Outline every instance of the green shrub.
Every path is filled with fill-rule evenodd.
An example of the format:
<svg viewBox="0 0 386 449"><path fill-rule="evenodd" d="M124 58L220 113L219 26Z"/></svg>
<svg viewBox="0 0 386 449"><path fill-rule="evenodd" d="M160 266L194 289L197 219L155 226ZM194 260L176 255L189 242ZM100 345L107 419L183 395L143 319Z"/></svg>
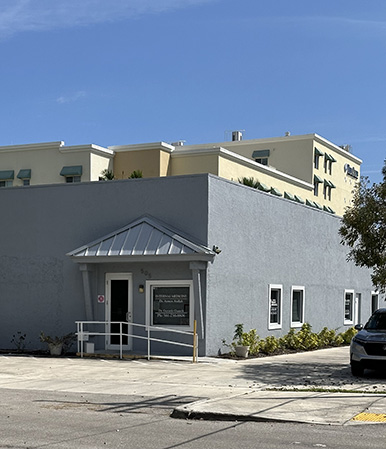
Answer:
<svg viewBox="0 0 386 449"><path fill-rule="evenodd" d="M269 336L262 340L261 341L260 348L261 352L262 352L266 354L272 354L278 351L281 347L280 340L277 338L273 336Z"/></svg>
<svg viewBox="0 0 386 449"><path fill-rule="evenodd" d="M324 348L329 346L333 346L335 345L336 337L336 331L332 329L330 330L326 327L325 327L319 332L318 336L319 342L319 346L320 348Z"/></svg>
<svg viewBox="0 0 386 449"><path fill-rule="evenodd" d="M354 327L350 327L344 332L340 334L345 344L350 344L351 340L356 334L357 332L355 328Z"/></svg>
<svg viewBox="0 0 386 449"><path fill-rule="evenodd" d="M277 338L273 336L269 336L264 339L260 339L255 329L251 329L248 333L243 331L243 324L236 324L233 341L229 346L223 338L222 343L231 349L231 354L234 354L234 349L236 345L240 345L249 346L249 351L250 355L255 356L261 353L269 355L277 353L280 350L308 351L331 346L340 346L344 344L349 344L352 338L357 332L353 327L348 329L344 333L336 334L336 330L331 330L325 327L318 333L312 332L312 326L308 323L304 323L299 331L291 328L287 334L281 338Z"/></svg>
<svg viewBox="0 0 386 449"><path fill-rule="evenodd" d="M343 336L342 338L342 334L338 334L335 339L335 343L334 345L336 346L340 346L344 344L345 342Z"/></svg>
<svg viewBox="0 0 386 449"><path fill-rule="evenodd" d="M285 349L294 350L298 350L300 346L300 343L298 335L295 330L294 328L291 328L287 334L280 339L281 346Z"/></svg>
<svg viewBox="0 0 386 449"><path fill-rule="evenodd" d="M260 349L260 343L261 345L260 338L255 330L257 329L252 329L247 333L243 333L243 339L244 345L250 346L249 347L249 353L252 355L256 355L259 353Z"/></svg>
<svg viewBox="0 0 386 449"><path fill-rule="evenodd" d="M312 330L312 326L308 323L304 323L301 328L297 335L299 339L300 343L300 349L307 351L317 349L319 346L319 342L317 334L313 333Z"/></svg>

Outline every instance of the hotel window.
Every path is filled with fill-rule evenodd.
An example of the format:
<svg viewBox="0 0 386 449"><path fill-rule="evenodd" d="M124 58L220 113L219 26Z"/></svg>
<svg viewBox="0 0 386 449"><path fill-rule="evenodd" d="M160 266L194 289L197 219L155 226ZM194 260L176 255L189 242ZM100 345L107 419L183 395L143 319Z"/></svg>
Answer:
<svg viewBox="0 0 386 449"><path fill-rule="evenodd" d="M353 323L353 316L354 310L353 312L354 304L354 291L352 290L345 290L344 301L344 324L347 325L352 325Z"/></svg>
<svg viewBox="0 0 386 449"><path fill-rule="evenodd" d="M282 285L270 284L269 287L269 318L268 329L280 329L282 326Z"/></svg>
<svg viewBox="0 0 386 449"><path fill-rule="evenodd" d="M147 310L146 319L146 324L151 326L175 328L187 330L193 330L194 303L193 298L193 284L191 280L180 280L154 281L146 281L146 306Z"/></svg>
<svg viewBox="0 0 386 449"><path fill-rule="evenodd" d="M315 173L314 178L314 195L317 196L319 195L319 184L323 183L323 179L317 175Z"/></svg>
<svg viewBox="0 0 386 449"><path fill-rule="evenodd" d="M81 176L66 176L65 179L66 183L71 183L80 182L81 180Z"/></svg>
<svg viewBox="0 0 386 449"><path fill-rule="evenodd" d="M324 187L324 199L327 200L331 201L331 188L330 186L325 184Z"/></svg>
<svg viewBox="0 0 386 449"><path fill-rule="evenodd" d="M324 169L325 173L328 173L328 169L329 163L330 162L329 159L328 160L325 156L324 165Z"/></svg>
<svg viewBox="0 0 386 449"><path fill-rule="evenodd" d="M379 294L376 292L372 292L371 297L371 314L375 312L379 307Z"/></svg>
<svg viewBox="0 0 386 449"><path fill-rule="evenodd" d="M315 146L314 151L314 167L315 169L319 169L319 158L325 154L317 148Z"/></svg>
<svg viewBox="0 0 386 449"><path fill-rule="evenodd" d="M259 163L263 165L268 165L268 159L270 155L270 150L268 149L264 150L257 150L253 151L252 156L252 157L255 161L255 162Z"/></svg>
<svg viewBox="0 0 386 449"><path fill-rule="evenodd" d="M12 187L13 185L14 174L14 170L1 170L0 173L0 187Z"/></svg>
<svg viewBox="0 0 386 449"><path fill-rule="evenodd" d="M300 327L304 322L304 287L294 286L291 289L291 327Z"/></svg>
<svg viewBox="0 0 386 449"><path fill-rule="evenodd" d="M259 163L263 165L268 165L268 158L257 158L256 157L255 162Z"/></svg>
<svg viewBox="0 0 386 449"><path fill-rule="evenodd" d="M68 183L80 182L81 181L82 171L82 166L66 166L64 167L63 167L60 173L61 176L65 177L65 182Z"/></svg>
<svg viewBox="0 0 386 449"><path fill-rule="evenodd" d="M315 169L319 169L319 155L315 154L314 157L314 167Z"/></svg>
<svg viewBox="0 0 386 449"><path fill-rule="evenodd" d="M11 180L6 180L4 181L0 181L0 187L12 187L13 185L13 181Z"/></svg>
<svg viewBox="0 0 386 449"><path fill-rule="evenodd" d="M20 179L23 185L24 186L28 186L30 185L31 173L31 169L20 169L18 173L17 178Z"/></svg>
<svg viewBox="0 0 386 449"><path fill-rule="evenodd" d="M332 201L331 200L332 189L336 188L336 187L332 182L328 180L324 180L324 199Z"/></svg>
<svg viewBox="0 0 386 449"><path fill-rule="evenodd" d="M336 159L332 156L329 154L325 153L324 167L325 173L332 175L332 167L334 162L336 162Z"/></svg>

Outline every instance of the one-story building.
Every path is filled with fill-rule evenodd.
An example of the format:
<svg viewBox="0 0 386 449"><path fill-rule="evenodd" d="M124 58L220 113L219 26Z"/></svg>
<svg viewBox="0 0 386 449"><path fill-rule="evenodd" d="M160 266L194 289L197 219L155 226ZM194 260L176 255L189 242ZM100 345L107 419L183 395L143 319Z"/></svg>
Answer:
<svg viewBox="0 0 386 449"><path fill-rule="evenodd" d="M0 190L0 206L5 219L0 226L0 348L12 348L12 337L19 332L26 335L27 348L40 348L39 333L59 335L76 330L75 321L102 321L114 333L114 321L126 323L132 334L146 337L146 327L137 327L133 324L159 326L191 332L196 319L200 355L216 355L222 348L222 339L231 340L236 323L243 323L245 329L255 328L261 337L283 335L292 327L299 327L306 321L317 331L325 326L341 331L367 318L380 300L371 283L370 272L346 261L347 248L341 245L339 236L340 218L330 213L209 174L191 175L66 184L42 185ZM107 335L91 338L97 351L118 350L120 337ZM125 352L142 353L146 351L146 340L126 336L122 342ZM191 349L157 342L152 344L152 351L160 353L190 353ZM161 340L171 333L160 330L155 335ZM177 341L188 342L189 336L173 336Z"/></svg>

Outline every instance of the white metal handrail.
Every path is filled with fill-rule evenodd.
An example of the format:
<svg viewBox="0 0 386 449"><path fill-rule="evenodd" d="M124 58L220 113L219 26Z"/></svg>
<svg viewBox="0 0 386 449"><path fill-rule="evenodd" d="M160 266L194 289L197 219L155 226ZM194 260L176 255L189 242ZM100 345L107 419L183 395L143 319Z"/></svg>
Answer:
<svg viewBox="0 0 386 449"><path fill-rule="evenodd" d="M84 354L84 336L120 336L119 351L121 360L123 357L123 337L128 337L147 340L147 359L150 360L151 344L152 341L165 343L180 346L189 347L193 349L193 362L197 362L197 357L198 339L196 329L196 320L194 323L194 331L192 332L165 327L153 326L129 322L101 321L76 321L77 331L77 344L78 354L79 352L82 358ZM182 334L191 336L194 339L192 344L178 342L174 341L151 337L151 332L156 330L161 331ZM119 324L119 332L99 332L86 330L85 326L102 324L109 329L111 329L111 324ZM123 332L123 325L144 328L147 330L147 336L136 335L132 333Z"/></svg>

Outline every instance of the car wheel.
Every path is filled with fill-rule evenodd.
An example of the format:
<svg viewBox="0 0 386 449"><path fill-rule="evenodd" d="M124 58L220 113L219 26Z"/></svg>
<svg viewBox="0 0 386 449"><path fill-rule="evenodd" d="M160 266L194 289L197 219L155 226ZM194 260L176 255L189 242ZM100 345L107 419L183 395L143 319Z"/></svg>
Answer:
<svg viewBox="0 0 386 449"><path fill-rule="evenodd" d="M352 361L351 362L351 372L353 376L359 377L363 376L364 372L364 369L361 363L360 362Z"/></svg>

